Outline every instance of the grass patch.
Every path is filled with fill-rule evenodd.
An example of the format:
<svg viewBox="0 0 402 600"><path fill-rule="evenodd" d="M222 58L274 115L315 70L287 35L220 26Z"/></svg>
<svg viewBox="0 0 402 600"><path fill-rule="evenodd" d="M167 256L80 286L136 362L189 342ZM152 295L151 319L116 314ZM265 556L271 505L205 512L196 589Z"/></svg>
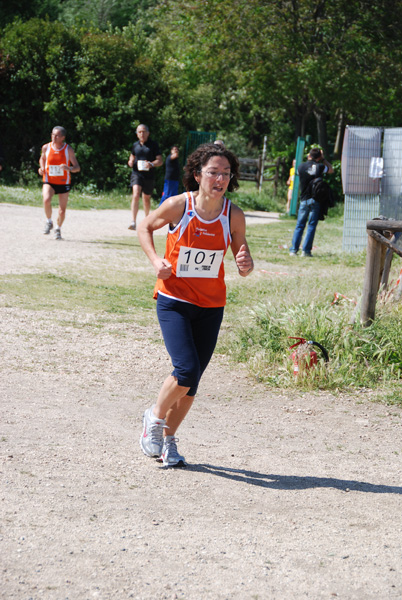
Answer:
<svg viewBox="0 0 402 600"><path fill-rule="evenodd" d="M250 184L250 182L240 182L245 185L240 186L239 190L230 194L230 197L234 203L244 210L251 210L271 212L284 212L286 204L283 199L284 195L279 193L275 196L272 188L264 187L260 193L254 184Z"/></svg>
<svg viewBox="0 0 402 600"><path fill-rule="evenodd" d="M109 209L129 209L131 198L129 190L116 190L112 192L102 193L104 192L89 193L84 190L77 189L73 187L69 196L69 208L80 210L85 210L96 209L100 210ZM0 185L0 203L8 203L20 205L42 207L42 186L40 184L27 187L21 187Z"/></svg>
<svg viewBox="0 0 402 600"><path fill-rule="evenodd" d="M231 275L235 268L228 268L228 300L224 328L219 340L218 351L231 357L233 361L244 363L255 378L271 387L310 390L352 391L367 388L377 390L376 398L389 404L401 405L402 345L399 334L402 323L402 307L390 302L385 304L378 303L375 323L365 330L360 326L358 308L362 290L366 253L348 254L342 252L343 217L337 207L324 222L320 222L317 231L313 258L289 257L289 249L296 219L287 217L272 225L248 227L248 240L256 265L255 273L245 282ZM289 336L299 336L319 342L327 349L330 359L328 364L324 363L320 350L316 348L319 359L317 367L296 378L293 373L290 346L293 342ZM400 266L395 259L389 281L396 281ZM337 292L349 298L333 304Z"/></svg>
<svg viewBox="0 0 402 600"><path fill-rule="evenodd" d="M152 275L139 278L131 275L125 285L116 283L112 280L108 283L80 278L48 274L29 274L25 275L9 275L1 277L1 287L5 306L19 306L25 309L54 311L83 310L87 312L102 312L123 315L131 314L135 309L155 309L152 294L154 279Z"/></svg>
<svg viewBox="0 0 402 600"><path fill-rule="evenodd" d="M304 304L276 306L262 303L249 310L249 320L228 335L224 344L224 352L232 356L234 360L246 363L252 373L258 380L275 387L299 387L303 389L351 390L364 387L374 388L381 387L387 388L400 380L402 371L402 343L398 335L402 322L402 310L398 307L391 311L382 309L378 313L376 321L370 328L364 329L358 324L350 325L351 311L349 307L332 305L319 301ZM323 362L320 350L316 350L320 359L317 368L306 370L302 376L294 378L290 346L295 341L288 338L291 336L300 336L320 343L327 349L330 359L329 363ZM395 400L402 395L395 395Z"/></svg>

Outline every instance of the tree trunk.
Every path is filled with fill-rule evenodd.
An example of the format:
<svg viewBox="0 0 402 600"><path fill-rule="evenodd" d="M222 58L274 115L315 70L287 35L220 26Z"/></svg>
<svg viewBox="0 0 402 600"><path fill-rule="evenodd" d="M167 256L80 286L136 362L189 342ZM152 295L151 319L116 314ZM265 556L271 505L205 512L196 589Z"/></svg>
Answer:
<svg viewBox="0 0 402 600"><path fill-rule="evenodd" d="M337 135L335 144L334 148L333 159L340 159L342 150L344 133L345 129L345 118L343 110L339 109L337 112Z"/></svg>
<svg viewBox="0 0 402 600"><path fill-rule="evenodd" d="M315 108L313 112L316 119L317 128L318 142L322 149L327 160L329 156L328 153L328 148L327 125L327 120L325 111Z"/></svg>

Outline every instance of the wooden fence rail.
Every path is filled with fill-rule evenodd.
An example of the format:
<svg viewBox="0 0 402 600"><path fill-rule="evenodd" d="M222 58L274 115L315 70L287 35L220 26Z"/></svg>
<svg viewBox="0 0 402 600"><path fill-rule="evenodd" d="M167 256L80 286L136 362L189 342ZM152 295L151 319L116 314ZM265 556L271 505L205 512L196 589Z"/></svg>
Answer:
<svg viewBox="0 0 402 600"><path fill-rule="evenodd" d="M394 243L402 230L402 221L398 221L381 217L366 222L366 226L368 237L366 262L361 305L361 322L365 328L374 322L377 295L381 285L386 286L388 282L388 277L392 259L393 253L395 253L402 257L402 252Z"/></svg>
<svg viewBox="0 0 402 600"><path fill-rule="evenodd" d="M277 158L274 163L266 163L261 156L258 158L239 158L240 168L240 180L249 181L254 181L260 190L261 181L274 181L274 196L276 196L281 173L285 175L286 167L286 161L282 158ZM267 169L274 169L274 173L270 176L263 175Z"/></svg>

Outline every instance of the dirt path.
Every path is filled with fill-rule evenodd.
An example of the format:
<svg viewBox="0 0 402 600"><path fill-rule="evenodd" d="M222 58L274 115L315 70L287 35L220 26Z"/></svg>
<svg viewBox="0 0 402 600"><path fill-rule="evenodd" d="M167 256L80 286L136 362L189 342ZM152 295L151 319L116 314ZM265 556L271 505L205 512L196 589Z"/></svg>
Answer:
<svg viewBox="0 0 402 600"><path fill-rule="evenodd" d="M185 470L165 470L142 454L138 444L142 411L152 402L170 366L156 327L127 326L115 321L99 333L93 315L49 315L27 311L4 301L0 292L2 339L0 347L1 446L0 543L0 598L24 600L83 600L98 599L179 600L332 599L402 599L401 453L402 449L401 410L371 403L368 392L357 398L324 394L295 396L266 390L249 379L242 368L234 370L219 356L215 356L203 379L196 404L180 430L180 448L191 465ZM69 212L64 231L66 242L56 243L41 234L42 209L0 205L0 273L32 273L99 261L128 259L130 248L111 250L97 241L131 235L125 228L128 211Z"/></svg>

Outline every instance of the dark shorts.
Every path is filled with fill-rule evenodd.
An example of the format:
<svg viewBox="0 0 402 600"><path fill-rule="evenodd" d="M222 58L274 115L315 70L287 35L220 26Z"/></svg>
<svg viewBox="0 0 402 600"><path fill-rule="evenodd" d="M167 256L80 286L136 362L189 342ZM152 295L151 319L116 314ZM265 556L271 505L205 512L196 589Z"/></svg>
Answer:
<svg viewBox="0 0 402 600"><path fill-rule="evenodd" d="M224 307L210 308L203 308L189 303L183 302L158 294L157 301L157 314L166 348L171 358L174 369L171 374L177 378L178 385L190 388L186 395L195 396L200 379L210 360L215 348L224 312Z"/></svg>
<svg viewBox="0 0 402 600"><path fill-rule="evenodd" d="M153 191L155 184L155 180L146 178L141 174L137 172L132 172L130 182L131 187L137 185L141 186L143 193L147 195L151 195Z"/></svg>
<svg viewBox="0 0 402 600"><path fill-rule="evenodd" d="M68 193L71 189L71 184L65 185L60 185L47 182L44 182L44 186L46 184L51 186L55 193L56 194L63 194Z"/></svg>

